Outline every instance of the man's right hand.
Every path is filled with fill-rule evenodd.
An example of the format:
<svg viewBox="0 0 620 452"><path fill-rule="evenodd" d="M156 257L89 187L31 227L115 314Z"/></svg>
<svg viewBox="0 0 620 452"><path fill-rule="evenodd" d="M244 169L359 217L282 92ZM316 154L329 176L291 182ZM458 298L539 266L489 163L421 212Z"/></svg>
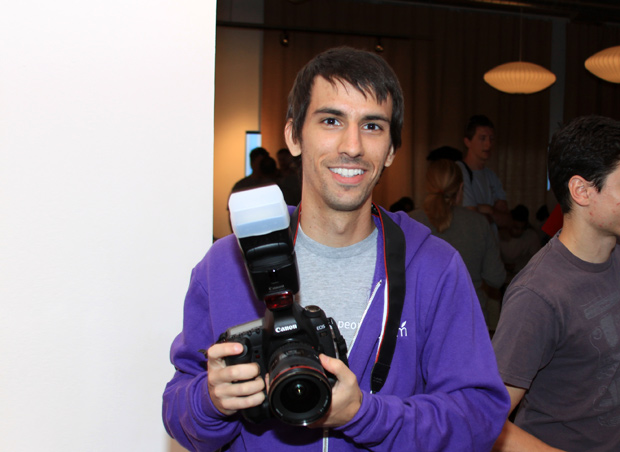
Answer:
<svg viewBox="0 0 620 452"><path fill-rule="evenodd" d="M237 342L217 343L210 347L207 352L208 387L209 395L214 405L222 414L231 415L240 410L260 405L264 400L265 381L260 377L260 366L256 363L241 364L226 366L225 357L241 354L243 350L243 345Z"/></svg>

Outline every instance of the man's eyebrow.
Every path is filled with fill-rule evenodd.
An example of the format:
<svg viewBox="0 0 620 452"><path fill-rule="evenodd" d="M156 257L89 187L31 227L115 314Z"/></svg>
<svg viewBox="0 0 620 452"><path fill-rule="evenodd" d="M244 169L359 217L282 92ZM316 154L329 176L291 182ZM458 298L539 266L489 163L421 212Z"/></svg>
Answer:
<svg viewBox="0 0 620 452"><path fill-rule="evenodd" d="M344 116L344 113L340 110L333 108L327 107L326 107L318 109L311 113L314 114L327 114L335 116Z"/></svg>
<svg viewBox="0 0 620 452"><path fill-rule="evenodd" d="M321 108L316 110L312 113L313 115L320 114L327 114L339 117L343 117L346 115L342 111L334 108L328 107L324 107L326 108ZM381 121L390 122L390 118L382 115L376 114L370 114L363 117L363 121Z"/></svg>
<svg viewBox="0 0 620 452"><path fill-rule="evenodd" d="M368 115L364 117L364 120L377 121L384 121L389 123L391 119L382 115Z"/></svg>

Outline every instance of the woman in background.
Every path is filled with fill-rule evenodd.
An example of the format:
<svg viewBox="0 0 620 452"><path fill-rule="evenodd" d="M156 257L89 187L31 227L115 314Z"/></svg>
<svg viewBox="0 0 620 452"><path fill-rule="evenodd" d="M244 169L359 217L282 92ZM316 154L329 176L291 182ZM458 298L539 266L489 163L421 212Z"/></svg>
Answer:
<svg viewBox="0 0 620 452"><path fill-rule="evenodd" d="M495 236L486 218L481 214L460 206L463 190L463 174L454 161L446 159L430 162L426 175L426 189L427 193L422 209L415 210L410 216L430 228L433 235L442 238L453 246L460 254L467 267L490 330L493 331L496 318L490 325L487 313L487 297L483 289L483 282L494 288L499 288L504 281L506 275Z"/></svg>

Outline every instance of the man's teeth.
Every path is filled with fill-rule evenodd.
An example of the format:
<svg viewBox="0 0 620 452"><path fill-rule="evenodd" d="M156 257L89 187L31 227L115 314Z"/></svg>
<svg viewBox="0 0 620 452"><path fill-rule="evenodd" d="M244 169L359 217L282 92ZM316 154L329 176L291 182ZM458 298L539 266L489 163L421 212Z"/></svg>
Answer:
<svg viewBox="0 0 620 452"><path fill-rule="evenodd" d="M336 168L330 168L331 171L341 176L346 177L352 177L363 174L365 170L359 169L358 169Z"/></svg>

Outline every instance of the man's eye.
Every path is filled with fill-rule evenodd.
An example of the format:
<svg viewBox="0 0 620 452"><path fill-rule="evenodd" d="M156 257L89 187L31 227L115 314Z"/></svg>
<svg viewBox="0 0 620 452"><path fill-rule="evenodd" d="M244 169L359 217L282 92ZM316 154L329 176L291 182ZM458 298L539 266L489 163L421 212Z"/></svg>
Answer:
<svg viewBox="0 0 620 452"><path fill-rule="evenodd" d="M368 130L377 131L383 130L381 126L379 124L373 123L369 123L365 125L364 128Z"/></svg>
<svg viewBox="0 0 620 452"><path fill-rule="evenodd" d="M339 123L339 121L335 118L327 118L323 120L324 123L328 125L338 125Z"/></svg>

